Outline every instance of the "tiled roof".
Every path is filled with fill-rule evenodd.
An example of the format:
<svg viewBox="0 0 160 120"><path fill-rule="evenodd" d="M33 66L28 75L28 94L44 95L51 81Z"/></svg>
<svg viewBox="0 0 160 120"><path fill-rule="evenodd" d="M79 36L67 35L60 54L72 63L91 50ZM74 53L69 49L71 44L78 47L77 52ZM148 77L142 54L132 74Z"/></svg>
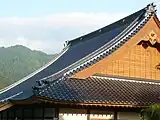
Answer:
<svg viewBox="0 0 160 120"><path fill-rule="evenodd" d="M107 57L122 46L124 44L140 30L149 20L155 13L154 8L150 9L150 7L155 7L152 5L148 5L148 6L122 19L112 24L93 32L89 34L83 36L71 41L69 41L68 45L56 59L52 61L48 64L35 72L29 76L19 81L0 92L0 101L6 101L9 99L13 99L20 100L25 99L33 95L33 91L32 87L37 85L36 82L38 79L39 83L40 87L41 87L45 86L45 82L42 81L48 80L48 78L53 81L64 78L69 77L78 72L94 64L104 58Z"/></svg>
<svg viewBox="0 0 160 120"><path fill-rule="evenodd" d="M13 85L1 92L0 96L0 100L7 99L5 98L10 98L11 96L15 96L17 93L22 92L28 91L27 94L28 96L28 94L32 95L32 87L36 85L36 81L47 77L52 75L65 69L65 71L61 73L63 76L64 72L65 72L69 71L68 67L71 66L74 68L74 64L78 61L84 58L92 53L104 45L110 43L109 45L111 45L111 43L118 43L112 39L114 39L114 38L120 34L125 35L129 32L128 29L130 29L129 25L132 25L133 28L132 22L133 23L135 19L136 21L136 24L138 24L146 17L145 15L147 11L146 12L146 8L144 8L139 11L132 14L112 24L100 29L96 31L81 37L74 40L70 41L67 47L57 59L41 69L34 73L30 76L26 78L21 81L19 81ZM123 33L124 29L125 30L127 29L128 32ZM53 78L56 79L57 77L55 74ZM78 62L81 63L82 63L82 61ZM83 69L86 67L82 67ZM25 94L24 97L25 99Z"/></svg>
<svg viewBox="0 0 160 120"><path fill-rule="evenodd" d="M40 89L36 89L37 96L45 97L55 101L62 101L74 103L93 104L98 104L119 105L124 105L143 106L147 106L151 104L158 103L160 103L160 83L149 82L141 81L130 80L114 78L104 77L90 77L86 79L67 78L69 79L67 79L59 81L57 81L47 85L45 88Z"/></svg>

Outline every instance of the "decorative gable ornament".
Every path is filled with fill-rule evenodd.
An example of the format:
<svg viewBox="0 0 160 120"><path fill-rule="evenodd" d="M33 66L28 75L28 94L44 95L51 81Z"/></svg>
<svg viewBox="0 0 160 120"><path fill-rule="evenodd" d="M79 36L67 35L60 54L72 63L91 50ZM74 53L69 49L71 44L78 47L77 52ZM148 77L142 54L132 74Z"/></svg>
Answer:
<svg viewBox="0 0 160 120"><path fill-rule="evenodd" d="M157 9L156 11L156 4L155 6L152 2L152 4L149 4L147 7L147 14L151 14L156 13Z"/></svg>
<svg viewBox="0 0 160 120"><path fill-rule="evenodd" d="M149 41L153 46L157 41L157 36L155 32L153 31L152 30L149 34Z"/></svg>

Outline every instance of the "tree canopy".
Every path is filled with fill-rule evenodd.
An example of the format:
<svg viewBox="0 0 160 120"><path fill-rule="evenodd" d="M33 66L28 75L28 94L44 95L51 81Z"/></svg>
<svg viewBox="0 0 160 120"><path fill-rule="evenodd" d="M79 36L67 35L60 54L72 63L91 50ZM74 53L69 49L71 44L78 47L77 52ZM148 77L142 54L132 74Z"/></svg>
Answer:
<svg viewBox="0 0 160 120"><path fill-rule="evenodd" d="M147 108L142 110L142 118L140 119L145 120L160 120L160 104L153 104L155 105L151 105L151 106Z"/></svg>
<svg viewBox="0 0 160 120"><path fill-rule="evenodd" d="M36 70L41 67L53 58L56 55L49 55L40 51L38 51L32 50L26 47L19 45L15 45L17 46L7 47L9 48L0 47L0 89L9 85L13 83L18 80L19 80L28 75Z"/></svg>

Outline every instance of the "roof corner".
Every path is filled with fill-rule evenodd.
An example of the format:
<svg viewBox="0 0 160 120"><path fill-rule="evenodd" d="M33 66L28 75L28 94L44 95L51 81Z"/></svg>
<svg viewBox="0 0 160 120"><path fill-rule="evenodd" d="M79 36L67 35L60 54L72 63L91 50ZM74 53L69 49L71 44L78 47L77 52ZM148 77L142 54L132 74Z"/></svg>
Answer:
<svg viewBox="0 0 160 120"><path fill-rule="evenodd" d="M156 6L154 3L150 3L152 4L148 4L146 8L147 14L148 15L156 14L157 11Z"/></svg>

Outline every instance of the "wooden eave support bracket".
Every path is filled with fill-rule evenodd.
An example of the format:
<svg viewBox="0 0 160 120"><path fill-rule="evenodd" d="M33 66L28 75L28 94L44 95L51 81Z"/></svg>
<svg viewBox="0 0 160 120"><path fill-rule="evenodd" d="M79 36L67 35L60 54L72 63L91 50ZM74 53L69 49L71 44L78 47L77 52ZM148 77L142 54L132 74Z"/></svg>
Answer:
<svg viewBox="0 0 160 120"><path fill-rule="evenodd" d="M13 106L13 103L9 101L1 103L0 104L0 111L2 111L9 108Z"/></svg>

